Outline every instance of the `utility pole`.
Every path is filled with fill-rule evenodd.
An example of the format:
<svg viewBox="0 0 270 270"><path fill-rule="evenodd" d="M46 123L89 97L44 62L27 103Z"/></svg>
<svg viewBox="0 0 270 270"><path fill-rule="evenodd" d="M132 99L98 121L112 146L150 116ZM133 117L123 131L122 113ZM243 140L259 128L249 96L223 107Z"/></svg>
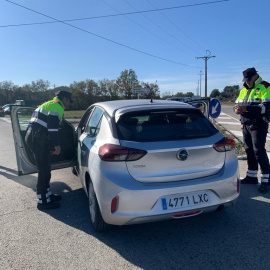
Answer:
<svg viewBox="0 0 270 270"><path fill-rule="evenodd" d="M207 60L211 58L213 58L216 56L211 56L211 52L208 50L206 50L206 55L208 51L209 52L208 55L207 55L203 57L195 57L198 59L204 59L205 61L205 97L207 97Z"/></svg>
<svg viewBox="0 0 270 270"><path fill-rule="evenodd" d="M200 86L199 95L201 98L201 78L203 74L201 70L199 75L198 73L199 76L200 74Z"/></svg>

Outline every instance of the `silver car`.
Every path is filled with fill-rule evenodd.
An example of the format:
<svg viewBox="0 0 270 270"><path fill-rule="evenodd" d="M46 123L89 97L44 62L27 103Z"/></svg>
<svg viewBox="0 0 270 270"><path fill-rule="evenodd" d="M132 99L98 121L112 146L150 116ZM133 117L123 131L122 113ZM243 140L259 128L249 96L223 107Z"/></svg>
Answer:
<svg viewBox="0 0 270 270"><path fill-rule="evenodd" d="M94 104L87 109L80 122L74 135L73 127L65 121L60 132L62 153L52 161L52 169L73 166L73 173L78 176L89 199L89 206L91 222L95 230L100 231L106 229L111 225L124 225L195 216L204 213L219 210L225 207L234 205L239 195L239 179L238 162L235 152L235 141L224 137L213 125L201 111L186 103L162 100L138 100L126 100L102 102ZM29 116L23 113L24 108L17 107L12 110L12 120L18 163L19 175L36 172L36 167L24 143L24 136ZM204 112L207 116L207 105Z"/></svg>

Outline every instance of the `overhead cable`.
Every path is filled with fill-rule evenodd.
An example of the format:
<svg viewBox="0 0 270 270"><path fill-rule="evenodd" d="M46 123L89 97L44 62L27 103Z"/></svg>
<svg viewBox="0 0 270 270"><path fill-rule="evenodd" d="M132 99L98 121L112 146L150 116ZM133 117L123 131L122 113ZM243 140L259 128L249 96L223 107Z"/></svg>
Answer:
<svg viewBox="0 0 270 270"><path fill-rule="evenodd" d="M39 12L27 7L11 1L9 0L4 0L10 3L38 14L57 21L58 22L62 23L76 29L92 35L102 39L118 45L129 49L140 53L146 55L159 59L165 61L180 65L197 68L201 68L200 67L196 66L193 66L185 64L171 60L161 57L145 52L134 48L129 46L112 40L96 34L84 29L65 22L40 12Z"/></svg>
<svg viewBox="0 0 270 270"><path fill-rule="evenodd" d="M169 18L168 19L168 15L167 17L163 12L159 11L159 13L173 25L176 29L180 31L189 39L202 49L204 49L200 44L195 41L189 36L177 25ZM157 8L148 0L147 1L152 7ZM179 41L177 38L176 39Z"/></svg>
<svg viewBox="0 0 270 270"><path fill-rule="evenodd" d="M171 7L155 9L150 10L140 11L131 12L115 14L107 15L96 16L92 17L80 18L64 20L59 21L57 20L46 22L40 22L28 23L16 24L4 25L0 25L0 27L10 27L27 26L45 24L49 24L53 23L66 22L78 21L87 20L98 19L102 18L115 17L120 16L137 14L144 13L152 12L156 12L164 10L169 10L197 6L212 4L229 1L231 0L220 0L218 1L206 2L197 4L193 4L181 6ZM14 4L17 4L7 0L4 1L10 2Z"/></svg>
<svg viewBox="0 0 270 270"><path fill-rule="evenodd" d="M132 19L127 16L126 17L126 18L134 23L152 35L153 35L157 38L161 40L165 43L166 43L172 47L191 56L193 57L194 56L189 53L179 48L173 44L166 40L161 37L148 29L144 26ZM111 5L106 2L107 1L101 0L102 2L111 8L118 12L118 10Z"/></svg>
<svg viewBox="0 0 270 270"><path fill-rule="evenodd" d="M141 14L142 16L148 20L153 24L160 30L161 30L179 42L186 47L194 51L191 47L188 46L180 40L178 39L173 35L161 26L159 25L154 21L148 17L144 14ZM186 52L183 50L170 43L168 43L179 50L184 52L189 55L192 56L190 53ZM125 1L126 3L134 9L136 9L135 7L126 0ZM196 50L195 52L197 53Z"/></svg>

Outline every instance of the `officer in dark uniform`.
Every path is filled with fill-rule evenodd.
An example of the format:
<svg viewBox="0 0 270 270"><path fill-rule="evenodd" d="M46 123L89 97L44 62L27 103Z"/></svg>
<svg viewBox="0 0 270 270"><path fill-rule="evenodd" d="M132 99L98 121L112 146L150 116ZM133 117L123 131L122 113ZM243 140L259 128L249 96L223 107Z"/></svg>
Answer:
<svg viewBox="0 0 270 270"><path fill-rule="evenodd" d="M258 184L258 180L257 176L258 172L258 164L260 165L261 173L261 184L258 191L262 193L269 191L269 179L270 171L268 155L267 155L265 147L270 111L270 84L262 79L258 74L254 67L244 70L243 73L244 78L243 80L244 84L236 101L236 105L234 107L235 113L241 115L241 122L243 129L243 133L244 145L247 156L248 170L245 178L240 182L243 184Z"/></svg>
<svg viewBox="0 0 270 270"><path fill-rule="evenodd" d="M59 138L58 134L60 122L62 121L65 108L68 108L71 102L72 102L71 95L68 91L59 91L53 99L44 103L35 110L29 123L25 137L25 141L32 153L38 169L37 192L37 197L38 201L37 208L40 210L53 209L61 207L58 201L62 200L60 195L52 194L50 187L51 171L50 155L59 155L61 152L61 148L59 142Z"/></svg>

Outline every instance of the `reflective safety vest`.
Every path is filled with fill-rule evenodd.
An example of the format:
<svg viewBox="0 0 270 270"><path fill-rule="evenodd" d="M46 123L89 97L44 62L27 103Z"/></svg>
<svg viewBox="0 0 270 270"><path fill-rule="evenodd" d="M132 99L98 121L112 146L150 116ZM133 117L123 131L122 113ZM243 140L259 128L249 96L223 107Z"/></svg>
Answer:
<svg viewBox="0 0 270 270"><path fill-rule="evenodd" d="M243 105L247 106L247 112L241 114L241 123L246 123L248 124L264 122L264 124L269 122L270 110L270 84L265 81L264 82L260 76L255 82L253 88L248 88L247 84L245 83L243 88L241 89L238 97L236 100L236 105Z"/></svg>
<svg viewBox="0 0 270 270"><path fill-rule="evenodd" d="M29 123L28 128L34 130L34 131L38 128L42 129L48 133L51 139L51 142L53 146L57 146L59 145L59 141L58 134L60 122L62 121L63 116L65 107L61 100L56 97L54 99L44 103L35 110Z"/></svg>

